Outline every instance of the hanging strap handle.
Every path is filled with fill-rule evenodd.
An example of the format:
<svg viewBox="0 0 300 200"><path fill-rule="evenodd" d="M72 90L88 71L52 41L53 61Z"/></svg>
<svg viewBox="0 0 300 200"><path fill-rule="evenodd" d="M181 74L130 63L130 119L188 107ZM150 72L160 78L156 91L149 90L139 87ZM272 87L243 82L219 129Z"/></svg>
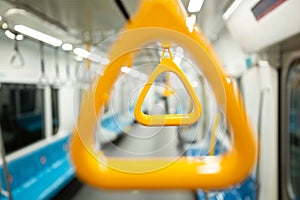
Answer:
<svg viewBox="0 0 300 200"><path fill-rule="evenodd" d="M19 50L18 43L18 42L15 38L14 44L14 48L13 53L10 60L10 64L12 67L19 68L24 66L25 64L24 58L23 57Z"/></svg>
<svg viewBox="0 0 300 200"><path fill-rule="evenodd" d="M160 64L156 68L153 72L142 90L138 99L134 110L134 114L137 121L142 124L146 126L175 126L190 125L195 123L200 117L202 112L202 108L199 99L196 94L190 82L181 69L169 58L164 58ZM185 114L177 114L155 115L147 115L142 112L142 105L147 94L150 88L157 77L164 72L172 72L176 74L180 78L188 93L194 105L192 112Z"/></svg>

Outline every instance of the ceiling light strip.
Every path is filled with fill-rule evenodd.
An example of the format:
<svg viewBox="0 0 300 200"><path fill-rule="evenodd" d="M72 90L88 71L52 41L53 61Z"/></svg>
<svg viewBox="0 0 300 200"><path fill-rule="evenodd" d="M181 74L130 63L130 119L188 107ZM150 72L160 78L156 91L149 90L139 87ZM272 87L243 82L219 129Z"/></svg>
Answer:
<svg viewBox="0 0 300 200"><path fill-rule="evenodd" d="M15 25L14 28L16 31L33 38L43 42L51 45L57 47L62 45L62 41L54 37L50 36L46 34L33 29L23 25Z"/></svg>

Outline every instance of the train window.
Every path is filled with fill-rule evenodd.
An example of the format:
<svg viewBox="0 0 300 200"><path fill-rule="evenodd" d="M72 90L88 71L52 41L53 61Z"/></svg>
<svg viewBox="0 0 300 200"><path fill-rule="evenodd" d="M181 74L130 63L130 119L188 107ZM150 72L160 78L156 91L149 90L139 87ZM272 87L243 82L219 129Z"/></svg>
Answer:
<svg viewBox="0 0 300 200"><path fill-rule="evenodd" d="M290 150L289 148L290 156L290 181L292 188L292 190L296 198L294 199L300 199L300 186L299 188L300 182L300 61L297 61L292 67L289 73L288 78L288 83L287 87L288 87L289 110L289 123L288 121L289 132Z"/></svg>
<svg viewBox="0 0 300 200"><path fill-rule="evenodd" d="M51 91L52 99L51 103L52 101L52 123L53 135L57 134L59 127L59 89L55 88L52 88Z"/></svg>
<svg viewBox="0 0 300 200"><path fill-rule="evenodd" d="M44 137L43 112L43 89L38 89L35 85L23 84L1 84L0 91L0 122L2 130L2 135L4 142L5 147L7 154L12 152L35 142L43 138Z"/></svg>

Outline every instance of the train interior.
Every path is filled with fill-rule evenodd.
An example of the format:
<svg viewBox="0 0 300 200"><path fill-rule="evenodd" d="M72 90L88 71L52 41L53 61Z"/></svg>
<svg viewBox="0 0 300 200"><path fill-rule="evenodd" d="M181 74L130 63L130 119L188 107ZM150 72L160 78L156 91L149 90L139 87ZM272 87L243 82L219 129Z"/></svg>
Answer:
<svg viewBox="0 0 300 200"><path fill-rule="evenodd" d="M59 200L134 199L261 200L300 200L300 27L298 22L300 5L300 0L93 0L84 1L72 0L0 0L0 156L0 200L47 199Z"/></svg>

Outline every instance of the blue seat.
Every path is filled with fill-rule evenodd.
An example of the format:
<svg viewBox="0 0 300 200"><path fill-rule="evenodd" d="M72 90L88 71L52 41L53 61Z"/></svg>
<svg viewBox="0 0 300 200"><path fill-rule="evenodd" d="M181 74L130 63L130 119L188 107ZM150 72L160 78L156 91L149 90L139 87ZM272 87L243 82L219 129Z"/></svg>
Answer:
<svg viewBox="0 0 300 200"><path fill-rule="evenodd" d="M220 199L229 200L246 200L244 199L251 200L255 200L256 198L256 186L255 179L252 177L250 177L240 184L241 185L235 186L226 190L214 191L210 191L207 193L208 197L209 200L216 200ZM205 192L202 190L198 190L197 192L197 196L198 200L205 200Z"/></svg>
<svg viewBox="0 0 300 200"><path fill-rule="evenodd" d="M15 200L22 199L28 199L32 200L37 199L51 199L74 178L74 170L71 164L67 150L68 140L68 136L59 140L33 152L15 160L7 164L10 175L10 179L13 198ZM2 179L2 184L6 190L6 188L3 176L3 169L1 166L0 171ZM0 199L6 199L4 196L0 195Z"/></svg>
<svg viewBox="0 0 300 200"><path fill-rule="evenodd" d="M209 191L207 195L209 200L216 200L220 199L229 200L242 200L246 199L251 200L255 200L256 198L256 184L255 180L256 179L251 176L250 175L247 179L240 184L225 190L215 191ZM195 157L198 156L204 156L208 155L209 151L209 147L205 148L196 147L194 148L188 148L186 152L187 156ZM217 140L214 149L214 155L217 155L224 154L227 150L220 140ZM202 189L197 191L197 196L198 200L205 200L205 193Z"/></svg>

